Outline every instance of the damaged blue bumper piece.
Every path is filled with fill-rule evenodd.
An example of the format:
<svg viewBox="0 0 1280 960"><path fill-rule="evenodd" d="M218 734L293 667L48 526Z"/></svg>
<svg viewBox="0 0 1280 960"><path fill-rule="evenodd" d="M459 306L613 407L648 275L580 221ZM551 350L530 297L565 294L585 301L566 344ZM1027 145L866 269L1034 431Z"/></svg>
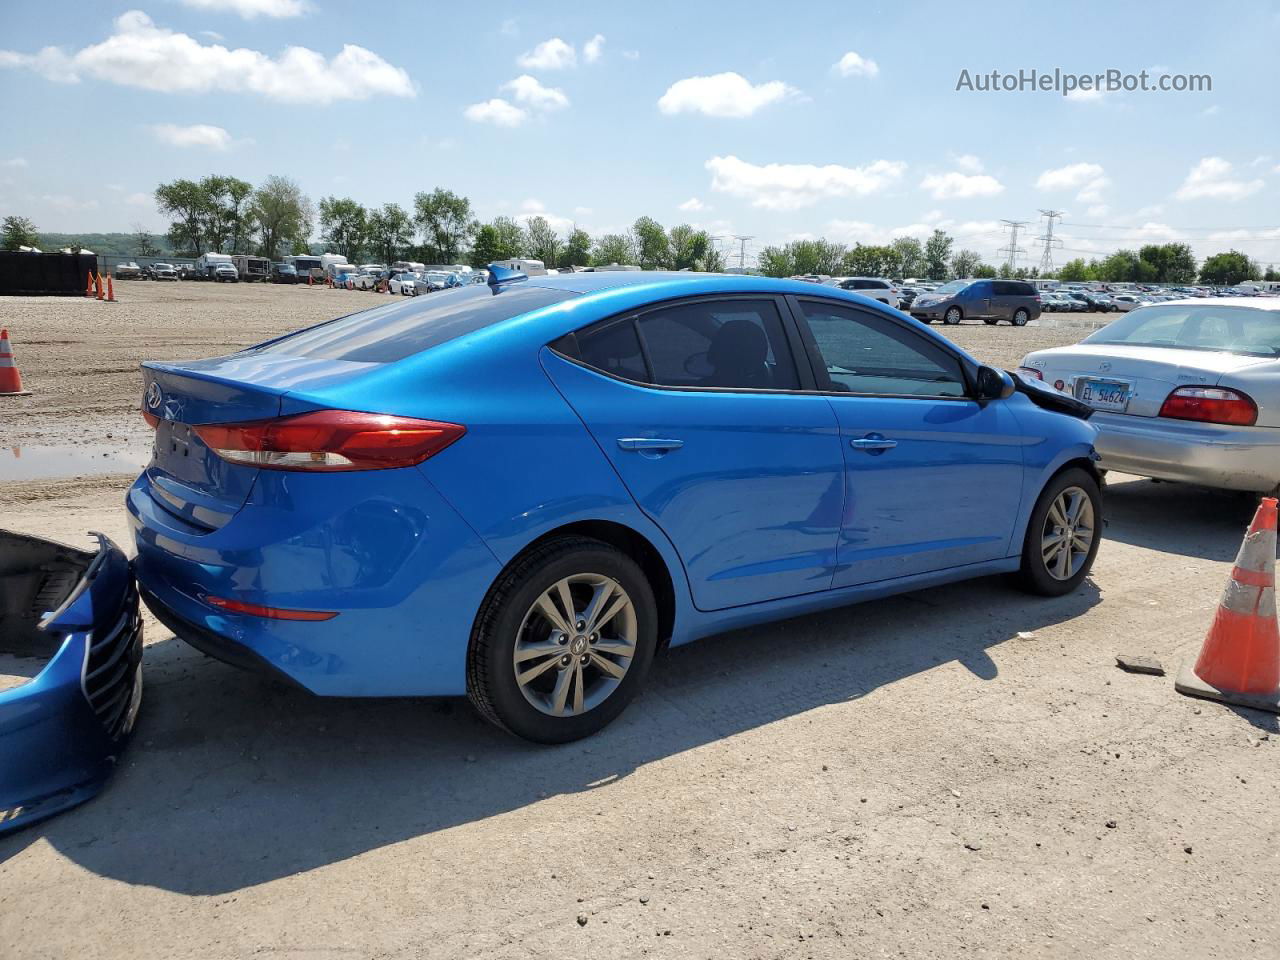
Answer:
<svg viewBox="0 0 1280 960"><path fill-rule="evenodd" d="M0 834L32 824L93 797L105 785L128 740L138 711L142 686L142 633L137 593L128 559L109 539L98 533L99 549L92 553L30 536L0 530Z"/></svg>

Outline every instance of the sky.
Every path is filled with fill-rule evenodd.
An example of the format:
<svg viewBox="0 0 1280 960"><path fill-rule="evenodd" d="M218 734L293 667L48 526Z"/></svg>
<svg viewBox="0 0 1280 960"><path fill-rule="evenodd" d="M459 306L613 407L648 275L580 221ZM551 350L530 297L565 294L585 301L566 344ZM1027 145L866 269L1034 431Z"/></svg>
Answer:
<svg viewBox="0 0 1280 960"><path fill-rule="evenodd" d="M1007 258L1008 220L1022 221L1020 264L1040 262L1045 209L1060 211L1054 262L1155 242L1186 240L1200 257L1230 247L1280 267L1279 2L1248 0L1232 5L1230 22L1198 3L822 3L487 4L473 14L465 5L386 0L370 5L314 0L6 0L0 7L0 92L8 109L0 134L0 216L20 214L50 232L128 231L134 223L164 232L151 194L160 181L224 172L257 183L273 173L294 178L312 198L347 195L369 206L395 201L410 209L414 193L442 186L470 197L477 217L544 215L558 229L619 232L641 215L706 228L732 256L803 237L872 244L942 228L995 264ZM1211 91L981 90L980 76L1032 71L1077 74L1208 75Z"/></svg>

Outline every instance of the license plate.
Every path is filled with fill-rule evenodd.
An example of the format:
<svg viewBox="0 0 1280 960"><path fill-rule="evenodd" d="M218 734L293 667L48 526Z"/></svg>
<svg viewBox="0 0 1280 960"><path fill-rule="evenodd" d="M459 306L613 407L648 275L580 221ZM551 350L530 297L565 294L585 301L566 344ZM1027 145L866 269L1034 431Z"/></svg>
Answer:
<svg viewBox="0 0 1280 960"><path fill-rule="evenodd" d="M1085 378L1077 381L1076 392L1077 398L1096 409L1106 411L1125 412L1130 394L1130 386L1127 382L1089 378Z"/></svg>

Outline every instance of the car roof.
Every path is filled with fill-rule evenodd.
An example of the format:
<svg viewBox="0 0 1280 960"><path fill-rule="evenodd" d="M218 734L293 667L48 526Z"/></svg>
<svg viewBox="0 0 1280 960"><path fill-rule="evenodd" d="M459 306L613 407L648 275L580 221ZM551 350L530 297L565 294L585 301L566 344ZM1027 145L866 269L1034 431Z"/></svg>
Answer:
<svg viewBox="0 0 1280 960"><path fill-rule="evenodd" d="M529 277L528 281L531 285L585 295L622 288L650 288L671 296L695 295L702 290L709 292L723 292L731 289L742 292L787 293L815 295L823 287L806 281L741 274L723 274L681 271L601 271Z"/></svg>
<svg viewBox="0 0 1280 960"><path fill-rule="evenodd" d="M1280 297L1225 297L1184 297L1161 301L1159 305L1180 305L1184 304L1197 306L1214 305L1251 308L1276 312L1280 312Z"/></svg>

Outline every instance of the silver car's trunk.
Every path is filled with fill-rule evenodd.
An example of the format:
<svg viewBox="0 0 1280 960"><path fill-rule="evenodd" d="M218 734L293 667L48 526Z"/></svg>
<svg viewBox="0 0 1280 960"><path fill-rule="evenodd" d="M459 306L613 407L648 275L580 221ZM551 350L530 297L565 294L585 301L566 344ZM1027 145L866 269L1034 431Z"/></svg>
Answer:
<svg viewBox="0 0 1280 960"><path fill-rule="evenodd" d="M1079 397L1081 381L1086 378L1123 381L1129 385L1129 397L1124 414L1145 417L1156 417L1170 392L1178 387L1201 384L1216 386L1224 375L1269 362L1268 358L1212 351L1158 347L1127 346L1118 344L1079 344L1073 347L1054 350L1043 357L1044 367L1039 367L1045 383L1053 385L1062 380L1065 390Z"/></svg>

